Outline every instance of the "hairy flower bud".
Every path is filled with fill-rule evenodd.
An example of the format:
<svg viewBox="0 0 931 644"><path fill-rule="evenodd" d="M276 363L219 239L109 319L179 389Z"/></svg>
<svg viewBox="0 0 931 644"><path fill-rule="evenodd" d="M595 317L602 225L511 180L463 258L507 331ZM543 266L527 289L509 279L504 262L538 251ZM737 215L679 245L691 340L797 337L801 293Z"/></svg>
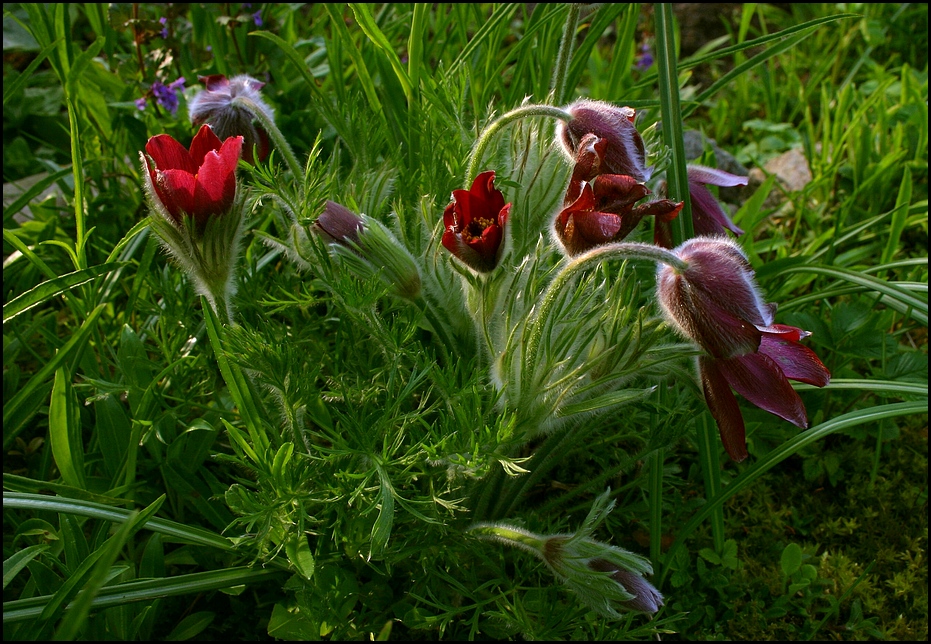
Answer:
<svg viewBox="0 0 931 644"><path fill-rule="evenodd" d="M569 157L575 159L585 134L593 134L607 141L607 144L601 169L602 173L633 176L639 183L650 179L652 169L646 166L646 152L643 140L633 123L635 116L635 110L629 107L619 107L606 102L583 99L573 103L565 109L574 117L569 121L560 123L558 133L559 140Z"/></svg>
<svg viewBox="0 0 931 644"><path fill-rule="evenodd" d="M264 128L255 123L259 113L271 122L274 118L274 113L261 96L260 90L266 84L247 75L239 75L229 79L222 74L198 77L207 88L191 98L188 108L191 121L197 127L207 122L221 139L240 134L244 139L243 159L254 164L253 149L257 148L258 160L264 160L270 152L270 144L268 135ZM245 99L234 104L236 98Z"/></svg>

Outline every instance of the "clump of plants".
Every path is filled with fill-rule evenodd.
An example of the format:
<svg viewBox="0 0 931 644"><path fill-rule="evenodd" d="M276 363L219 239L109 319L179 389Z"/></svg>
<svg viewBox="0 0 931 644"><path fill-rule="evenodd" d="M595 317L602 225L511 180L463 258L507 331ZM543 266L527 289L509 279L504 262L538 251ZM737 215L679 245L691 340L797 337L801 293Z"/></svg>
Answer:
<svg viewBox="0 0 931 644"><path fill-rule="evenodd" d="M862 81L838 62L861 53L844 50L809 70L812 79L777 81L797 47L824 47L857 24L879 48L916 9L787 16L746 5L730 40L680 60L673 5L599 5L251 5L229 14L229 5L9 5L4 18L35 54L21 70L5 70L5 122L28 110L27 96L58 100L65 155L36 145L18 167L44 171L5 211L4 402L5 488L4 634L11 639L126 639L265 636L280 639L642 639L658 637L921 637L920 613L927 516L927 61L916 54ZM685 158L684 128L717 124L722 139L736 136L721 116L755 110L797 132L815 177L801 189L786 189L775 171L752 185L749 171L727 170L710 145L699 158ZM890 545L881 513L855 502L858 494L910 509L908 537ZM707 88L688 85L689 70L717 61ZM862 529L864 518L877 524L854 549L835 539ZM761 152L780 147L744 145L743 159L767 167ZM780 99L778 85L798 94L797 108Z"/></svg>

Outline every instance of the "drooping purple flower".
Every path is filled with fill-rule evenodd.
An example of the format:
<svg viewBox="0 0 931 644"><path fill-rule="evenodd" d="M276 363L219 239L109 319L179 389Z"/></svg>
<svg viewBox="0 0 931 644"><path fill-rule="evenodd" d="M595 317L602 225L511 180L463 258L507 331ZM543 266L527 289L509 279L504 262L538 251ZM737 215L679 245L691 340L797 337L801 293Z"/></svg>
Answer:
<svg viewBox="0 0 931 644"><path fill-rule="evenodd" d="M573 160L577 157L581 143L586 134L592 134L607 141L600 173L631 176L639 182L646 182L651 176L652 168L646 166L646 152L644 142L633 123L636 113L633 108L616 106L607 102L583 99L570 104L566 109L573 117L569 122L560 122L558 129L558 139L569 157Z"/></svg>
<svg viewBox="0 0 931 644"><path fill-rule="evenodd" d="M749 178L736 175L717 169L691 163L687 168L689 192L694 232L696 236L723 236L726 229L739 236L745 232L735 225L721 205L706 186L711 185L723 187L746 186ZM669 222L658 221L654 231L654 243L666 248L672 248L672 236Z"/></svg>
<svg viewBox="0 0 931 644"><path fill-rule="evenodd" d="M257 148L258 160L264 160L270 152L271 148L269 136L265 129L256 123L257 114L272 122L274 118L274 111L263 99L260 90L264 87L265 83L247 75L238 75L232 78L219 74L198 77L206 89L196 94L190 101L188 111L193 125L199 126L205 123L209 124L220 138L238 135L243 135L245 141L243 155L244 160L254 164L253 148ZM233 103L238 97L247 102L248 107Z"/></svg>
<svg viewBox="0 0 931 644"><path fill-rule="evenodd" d="M169 33L167 27L167 17L163 17L159 18L159 23L163 26L160 32L160 35L163 39L168 37Z"/></svg>
<svg viewBox="0 0 931 644"><path fill-rule="evenodd" d="M676 217L684 204L667 200L652 201L639 205L635 204L652 193L645 185L629 175L602 173L610 141L590 133L583 136L578 145L574 168L564 201L564 206L554 221L554 232L569 256L574 256L603 244L621 241L629 235L644 217L653 216L663 220L670 220Z"/></svg>
<svg viewBox="0 0 931 644"><path fill-rule="evenodd" d="M808 428L807 414L801 399L789 383L789 379L821 387L830 382L830 374L815 353L798 342L811 333L794 327L774 323L775 305L765 303L756 284L753 272L742 249L733 240L723 237L694 237L672 251L689 266L681 272L665 264L657 272L657 296L664 314L673 327L703 348L706 353L698 361L704 396L718 427L725 448L731 458L738 462L746 458L745 428L733 389L757 406L802 428Z"/></svg>
<svg viewBox="0 0 931 644"><path fill-rule="evenodd" d="M254 22L255 26L260 27L263 25L263 21L261 17L261 10L260 10L251 15Z"/></svg>

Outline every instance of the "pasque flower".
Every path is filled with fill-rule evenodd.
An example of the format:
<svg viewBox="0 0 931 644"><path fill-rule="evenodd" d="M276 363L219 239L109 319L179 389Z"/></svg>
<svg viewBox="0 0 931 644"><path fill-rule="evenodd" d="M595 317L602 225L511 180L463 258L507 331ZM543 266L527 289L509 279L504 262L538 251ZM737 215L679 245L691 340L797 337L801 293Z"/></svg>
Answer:
<svg viewBox="0 0 931 644"><path fill-rule="evenodd" d="M653 572L650 562L643 557L619 547L596 540L591 535L597 526L612 510L615 504L608 490L596 498L591 510L578 530L571 534L540 535L515 526L502 523L477 523L467 531L474 536L502 543L531 553L540 558L559 580L574 592L581 600L604 616L617 619L623 617L618 608L654 614L664 603L662 595L645 577Z"/></svg>
<svg viewBox="0 0 931 644"><path fill-rule="evenodd" d="M270 152L270 142L268 133L263 127L255 122L260 116L269 121L273 121L274 113L261 96L261 90L265 83L247 75L240 75L229 78L220 74L198 77L206 88L191 99L188 108L191 121L197 127L207 122L221 139L240 134L244 139L243 159L254 164L253 149L257 148L258 160L264 160ZM243 99L234 104L236 98Z"/></svg>
<svg viewBox="0 0 931 644"><path fill-rule="evenodd" d="M495 268L501 255L505 229L511 207L510 203L506 204L502 193L494 187L495 171L486 171L477 176L469 190L453 190L452 201L446 208L443 215L444 231L442 238L443 246L472 269L481 272L488 272Z"/></svg>
<svg viewBox="0 0 931 644"><path fill-rule="evenodd" d="M315 231L324 236L329 242L343 244L352 243L359 244L359 231L365 226L362 218L344 206L334 201L328 200L325 205L323 212L319 215L313 227Z"/></svg>
<svg viewBox="0 0 931 644"><path fill-rule="evenodd" d="M196 134L189 149L165 133L150 138L141 157L148 201L156 214L150 218L150 226L161 240L164 247L175 259L191 280L197 292L206 297L211 306L224 322L233 322L232 298L236 289L235 270L241 250L244 200L237 195L236 169L242 150L243 136L233 136L221 142L212 129L205 124Z"/></svg>
<svg viewBox="0 0 931 644"><path fill-rule="evenodd" d="M745 232L735 225L721 205L706 186L711 185L722 187L731 187L747 185L749 179L717 169L690 163L687 167L689 193L694 231L696 236L724 236L726 229L738 236ZM668 249L672 247L672 236L669 222L657 220L653 242Z"/></svg>
<svg viewBox="0 0 931 644"><path fill-rule="evenodd" d="M153 206L167 219L177 226L182 226L184 216L191 216L201 231L211 217L223 216L229 212L235 200L236 192L236 169L243 145L243 136L231 137L222 142L206 124L196 133L189 150L169 135L163 134L150 138L145 147L145 153L141 154L146 182Z"/></svg>
<svg viewBox="0 0 931 644"><path fill-rule="evenodd" d="M645 216L656 216L658 220L668 221L676 217L684 204L667 200L652 201L639 205L634 204L650 194L650 190L641 182L631 175L602 173L607 164L606 152L610 147L610 140L588 133L583 136L577 146L575 164L564 202L564 207L556 218L553 229L569 255L574 256L600 245L620 241L627 237Z"/></svg>
<svg viewBox="0 0 931 644"><path fill-rule="evenodd" d="M725 237L696 237L685 242L673 251L688 267L680 272L667 265L660 266L657 276L657 294L663 312L673 327L703 348L705 352L698 360L703 392L711 413L717 423L726 451L735 462L746 459L745 426L732 388L757 406L802 428L808 428L807 414L801 399L789 383L789 379L821 387L829 383L830 374L815 353L798 342L811 333L794 327L773 323L775 306L763 301L745 254L735 242Z"/></svg>

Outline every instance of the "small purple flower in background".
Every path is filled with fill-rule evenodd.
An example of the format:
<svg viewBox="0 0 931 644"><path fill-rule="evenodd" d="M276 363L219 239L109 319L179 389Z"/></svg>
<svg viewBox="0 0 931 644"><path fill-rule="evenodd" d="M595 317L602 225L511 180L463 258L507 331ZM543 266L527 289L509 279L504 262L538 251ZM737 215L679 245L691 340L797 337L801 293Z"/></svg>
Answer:
<svg viewBox="0 0 931 644"><path fill-rule="evenodd" d="M167 27L167 18L163 16L163 17L159 18L159 22L163 27L160 34L163 39L168 37L169 33Z"/></svg>
<svg viewBox="0 0 931 644"><path fill-rule="evenodd" d="M147 104L147 100L144 96L135 100L135 105L139 111L145 111Z"/></svg>
<svg viewBox="0 0 931 644"><path fill-rule="evenodd" d="M261 10L257 11L252 16L255 26L260 27L263 25L263 21L261 17Z"/></svg>
<svg viewBox="0 0 931 644"><path fill-rule="evenodd" d="M166 85L159 81L152 82L151 93L155 96L157 104L169 112L174 116L177 112L179 101L178 97L184 91L185 79L182 77ZM137 107L141 104L137 101ZM140 109L145 109L143 105Z"/></svg>
<svg viewBox="0 0 931 644"><path fill-rule="evenodd" d="M643 72L647 70L653 65L654 61L650 46L646 41L640 47L640 52L636 57L634 67L634 69L640 72Z"/></svg>

